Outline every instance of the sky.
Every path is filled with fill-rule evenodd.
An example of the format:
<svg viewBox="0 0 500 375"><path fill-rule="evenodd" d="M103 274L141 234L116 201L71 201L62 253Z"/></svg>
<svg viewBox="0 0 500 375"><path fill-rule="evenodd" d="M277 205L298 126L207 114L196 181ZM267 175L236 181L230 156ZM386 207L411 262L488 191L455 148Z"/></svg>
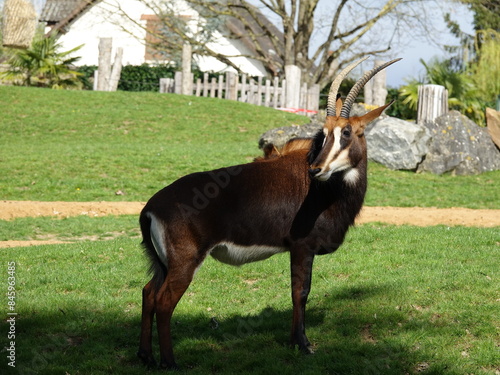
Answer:
<svg viewBox="0 0 500 375"><path fill-rule="evenodd" d="M458 40L449 31L446 27L443 16L446 13L450 13L452 19L460 24L462 31L473 35L473 14L463 5L455 1L446 0L426 1L427 21L432 22L433 27L437 32L429 38L438 41L434 43L427 41L415 39L412 34L412 30L403 31L403 37L406 41L403 46L392 45L391 53L387 56L386 61L395 58L402 58L403 60L393 65L387 69L387 86L396 88L405 84L405 79L421 77L425 70L419 59L428 61L435 57L445 58L448 56L442 47L437 44L459 45ZM329 19L334 10L332 5L337 3L330 0L323 0L319 2L315 15ZM370 58L360 66L362 71L367 71L373 67L374 59ZM259 0L248 0L258 6L265 15L273 21L273 16L263 8ZM379 7L387 0L373 1L363 0L362 5L373 4ZM314 45L315 39L312 40L311 49L315 50L324 40L320 35L317 39L318 45ZM381 29L392 33L393 27L386 28L382 25ZM275 18L274 22L280 22ZM316 25L320 23L318 18ZM383 20L379 21L383 24Z"/></svg>
<svg viewBox="0 0 500 375"><path fill-rule="evenodd" d="M387 74L387 83L389 87L398 87L405 84L405 78L418 78L422 76L425 70L419 59L422 59L427 62L434 57L446 58L448 56L443 48L425 41L419 41L417 40L412 42L399 52L396 57L401 57L403 60L391 66ZM462 30L469 34L473 34L473 14L464 6L455 3L449 10L452 18L460 24ZM458 39L453 36L444 26L438 36L439 40L446 44L454 45L458 45Z"/></svg>
<svg viewBox="0 0 500 375"><path fill-rule="evenodd" d="M424 2L427 12L426 21L432 23L432 27L435 31L434 35L429 36L435 42L414 38L415 30L402 30L402 39L405 40L404 45L392 43L390 52L384 60L398 58L403 60L387 68L387 86L396 88L405 84L405 79L422 77L425 70L420 61L422 58L426 63L434 57L444 58L449 57L440 44L459 45L459 41L450 33L445 24L443 15L448 12L453 20L459 23L461 30L469 34L473 34L473 14L462 4L455 1L445 0L437 0ZM333 13L331 0L323 0L318 3L317 14L329 16ZM374 13L388 0L374 0L370 1L364 0L362 5L374 4L379 7L374 9ZM378 30L379 31L392 33L395 28L391 25L385 26L382 18ZM370 58L360 66L363 72L373 68L374 59ZM315 49L314 40L311 46ZM317 42L322 43L323 39ZM259 0L249 0L257 2Z"/></svg>

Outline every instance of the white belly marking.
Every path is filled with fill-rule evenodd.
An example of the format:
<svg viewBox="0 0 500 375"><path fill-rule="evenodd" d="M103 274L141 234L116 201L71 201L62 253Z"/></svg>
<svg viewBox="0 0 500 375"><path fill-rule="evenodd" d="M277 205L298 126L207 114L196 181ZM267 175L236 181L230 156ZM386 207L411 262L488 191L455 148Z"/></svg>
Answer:
<svg viewBox="0 0 500 375"><path fill-rule="evenodd" d="M248 263L266 259L274 255L285 251L285 248L260 245L243 246L228 242L223 242L213 247L210 253L214 258L221 262L232 265L239 266Z"/></svg>

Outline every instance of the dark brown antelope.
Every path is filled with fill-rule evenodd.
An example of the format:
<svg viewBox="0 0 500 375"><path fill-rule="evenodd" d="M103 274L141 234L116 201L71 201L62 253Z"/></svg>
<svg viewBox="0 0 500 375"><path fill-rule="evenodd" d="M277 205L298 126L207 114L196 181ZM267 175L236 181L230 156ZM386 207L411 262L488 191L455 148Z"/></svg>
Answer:
<svg viewBox="0 0 500 375"><path fill-rule="evenodd" d="M367 186L367 155L364 131L366 125L379 116L389 104L378 108L360 117L349 117L351 107L362 87L378 72L398 60L390 61L368 72L354 85L343 103L337 94L341 80L364 59L345 68L331 85L327 107L327 116L323 129L311 140L300 142L300 147L290 147L282 152L270 150L268 156L247 164L193 174L183 177L161 190L152 197L141 212L140 221L145 251L149 258L153 277L143 290L141 334L138 355L148 366L155 363L152 352L152 324L156 313L161 368L176 368L171 337L171 317L178 302L188 287L196 270L208 254L225 264L238 265L265 259L275 254L288 251L290 255L293 311L291 335L291 345L307 353L311 352L310 345L305 333L305 307L310 289L314 256L334 252L342 243L348 228L352 225L362 206Z"/></svg>

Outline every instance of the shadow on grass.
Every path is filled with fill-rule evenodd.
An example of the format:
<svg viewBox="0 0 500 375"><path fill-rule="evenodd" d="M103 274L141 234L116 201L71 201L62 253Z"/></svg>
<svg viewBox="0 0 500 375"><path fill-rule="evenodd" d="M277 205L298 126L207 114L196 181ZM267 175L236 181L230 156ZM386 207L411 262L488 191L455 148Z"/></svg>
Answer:
<svg viewBox="0 0 500 375"><path fill-rule="evenodd" d="M180 366L191 374L202 373L309 374L350 374L401 374L409 371L408 366L419 361L409 348L368 338L362 331L371 323L359 309L336 312L339 318L326 320L327 310L313 306L307 310L307 324L309 337L315 346L316 354L307 356L289 348L288 342L291 319L291 308L282 311L271 308L264 309L258 314L215 318L209 314L173 314L174 349ZM17 324L16 351L16 369L5 366L5 355L2 367L9 371L1 373L35 374L144 374L146 369L135 355L138 343L140 319L113 308L96 311L90 306L80 307L70 311L55 310L49 313L20 314ZM384 288L369 288L346 288L323 298L329 299L327 306L336 306L336 301L353 300L361 305L364 298L376 296L383 298ZM377 319L378 328L390 330L391 312L382 311ZM156 356L158 349L155 336L153 343Z"/></svg>

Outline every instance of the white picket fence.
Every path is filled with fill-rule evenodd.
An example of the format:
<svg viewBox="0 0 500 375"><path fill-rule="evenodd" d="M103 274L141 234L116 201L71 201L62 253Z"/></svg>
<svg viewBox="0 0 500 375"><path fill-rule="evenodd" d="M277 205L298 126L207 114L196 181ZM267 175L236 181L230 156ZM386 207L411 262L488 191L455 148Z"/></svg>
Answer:
<svg viewBox="0 0 500 375"><path fill-rule="evenodd" d="M209 97L223 99L234 100L261 106L271 107L297 113L311 115L317 113L319 106L320 89L318 84L309 87L304 83L300 86L300 75L298 79L300 89L299 90L298 100L291 101L291 98L287 98L287 84L291 84L297 86L297 82L287 83L286 79L280 80L276 77L272 80L261 78L263 77L252 78L243 73L241 76L231 72L226 72L226 74L210 78L208 73L204 74L203 79L199 78L194 82L191 78L192 86L183 91L195 96ZM182 83L182 72L176 72L175 78L164 78L160 79L160 93L175 93L180 94L183 92ZM288 89L289 95L297 96L297 91ZM295 105L290 105L290 103L295 103Z"/></svg>

